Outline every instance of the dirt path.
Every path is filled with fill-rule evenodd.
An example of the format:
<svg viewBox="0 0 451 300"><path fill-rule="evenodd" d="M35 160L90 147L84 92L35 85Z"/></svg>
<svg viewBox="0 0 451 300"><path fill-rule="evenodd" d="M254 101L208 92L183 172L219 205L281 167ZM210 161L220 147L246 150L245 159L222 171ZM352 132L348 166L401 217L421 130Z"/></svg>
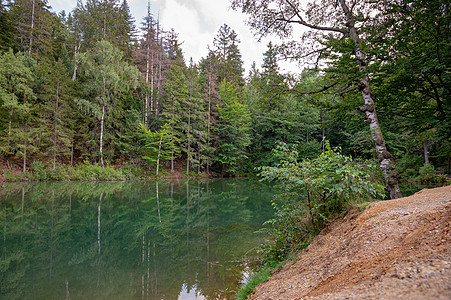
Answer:
<svg viewBox="0 0 451 300"><path fill-rule="evenodd" d="M259 285L249 299L405 299L451 299L451 186L427 190L423 190L409 197L400 199L373 203L363 212L351 212L341 222L337 222L317 236L306 250L299 255L295 263L285 266L267 282Z"/></svg>

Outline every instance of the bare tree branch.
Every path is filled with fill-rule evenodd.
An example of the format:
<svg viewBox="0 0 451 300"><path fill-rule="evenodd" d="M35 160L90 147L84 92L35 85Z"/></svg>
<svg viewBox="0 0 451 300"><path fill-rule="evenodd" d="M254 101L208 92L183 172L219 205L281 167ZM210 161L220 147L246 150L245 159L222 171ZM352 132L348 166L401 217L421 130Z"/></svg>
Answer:
<svg viewBox="0 0 451 300"><path fill-rule="evenodd" d="M326 31L330 31L342 33L342 34L347 35L348 33L346 29L337 28L333 27L325 27L312 24L306 22L299 13L298 9L297 8L291 1L287 0L285 0L291 8L295 11L295 15L297 16L299 20L288 20L284 18L279 18L276 20L291 23L295 23L303 25L312 29Z"/></svg>

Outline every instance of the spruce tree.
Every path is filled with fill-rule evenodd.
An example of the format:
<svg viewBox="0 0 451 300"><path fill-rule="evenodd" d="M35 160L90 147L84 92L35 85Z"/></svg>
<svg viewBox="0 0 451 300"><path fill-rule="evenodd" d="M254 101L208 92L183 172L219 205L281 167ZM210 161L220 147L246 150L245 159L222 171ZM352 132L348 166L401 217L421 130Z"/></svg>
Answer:
<svg viewBox="0 0 451 300"><path fill-rule="evenodd" d="M243 63L238 46L240 42L235 31L225 24L218 30L217 36L214 38L213 45L215 46L214 53L214 57L217 61L216 67L216 71L219 83L225 80L231 82L238 87L244 87L243 68Z"/></svg>
<svg viewBox="0 0 451 300"><path fill-rule="evenodd" d="M2 123L8 125L0 127L3 132L1 136L0 150L6 157L10 157L14 156L23 159L23 172L26 173L27 162L27 158L35 149L32 142L33 127L30 124L32 116L31 112L33 101L36 97L33 88L35 77L35 63L29 56L20 52L15 55L11 49L9 51L0 56L0 91Z"/></svg>

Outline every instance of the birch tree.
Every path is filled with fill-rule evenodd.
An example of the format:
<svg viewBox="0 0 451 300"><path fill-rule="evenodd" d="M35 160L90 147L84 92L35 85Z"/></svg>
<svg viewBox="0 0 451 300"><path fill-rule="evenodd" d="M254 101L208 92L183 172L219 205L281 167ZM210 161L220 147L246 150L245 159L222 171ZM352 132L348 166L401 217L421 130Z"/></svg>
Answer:
<svg viewBox="0 0 451 300"><path fill-rule="evenodd" d="M86 99L77 99L77 104L82 110L95 116L98 121L99 135L99 160L102 166L104 166L104 152L103 154L104 142L105 122L106 118L118 104L118 99L122 93L132 88L136 87L139 73L137 68L128 64L122 60L122 53L110 43L106 41L99 41L93 50L80 55L80 59L85 73L85 93Z"/></svg>
<svg viewBox="0 0 451 300"><path fill-rule="evenodd" d="M344 57L355 68L354 72L335 77L336 81L327 86L323 90L337 86L339 82L349 79L348 84L354 84L361 94L363 104L360 108L365 115L365 122L369 125L373 142L380 167L383 173L388 191L392 199L402 197L398 184L399 175L395 168L395 163L391 154L387 149L377 115L375 105L376 95L371 85L369 65L371 61L366 50L366 41L361 29L365 22L370 22L372 12L371 1L347 0L325 0L309 1L304 7L301 0L261 0L257 1L243 0L232 0L232 7L249 15L248 23L259 37L274 34L285 40L278 48L279 53L285 57L301 62L311 62L318 67L324 58L326 62L341 61ZM299 33L298 28L302 29L304 33Z"/></svg>
<svg viewBox="0 0 451 300"><path fill-rule="evenodd" d="M173 154L175 151L174 138L171 127L167 122L159 131L154 132L146 128L144 124L140 123L139 129L141 133L143 142L143 150L144 154L143 158L151 163L155 163L156 167L156 171L155 176L158 177L159 173L159 168L162 161L173 160Z"/></svg>

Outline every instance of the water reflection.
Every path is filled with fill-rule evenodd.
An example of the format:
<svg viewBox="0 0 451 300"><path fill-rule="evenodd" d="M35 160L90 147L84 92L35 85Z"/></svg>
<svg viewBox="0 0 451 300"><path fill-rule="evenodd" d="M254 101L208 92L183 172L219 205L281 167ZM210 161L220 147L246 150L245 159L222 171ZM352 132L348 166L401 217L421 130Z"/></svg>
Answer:
<svg viewBox="0 0 451 300"><path fill-rule="evenodd" d="M255 232L265 220L271 217L272 211L269 201L273 194L272 187L247 179L231 180L170 182L66 183L7 184L3 186L0 195L0 218L2 234L2 253L0 267L0 298L5 299L106 299L231 299L242 281L245 261L241 258L262 239Z"/></svg>

